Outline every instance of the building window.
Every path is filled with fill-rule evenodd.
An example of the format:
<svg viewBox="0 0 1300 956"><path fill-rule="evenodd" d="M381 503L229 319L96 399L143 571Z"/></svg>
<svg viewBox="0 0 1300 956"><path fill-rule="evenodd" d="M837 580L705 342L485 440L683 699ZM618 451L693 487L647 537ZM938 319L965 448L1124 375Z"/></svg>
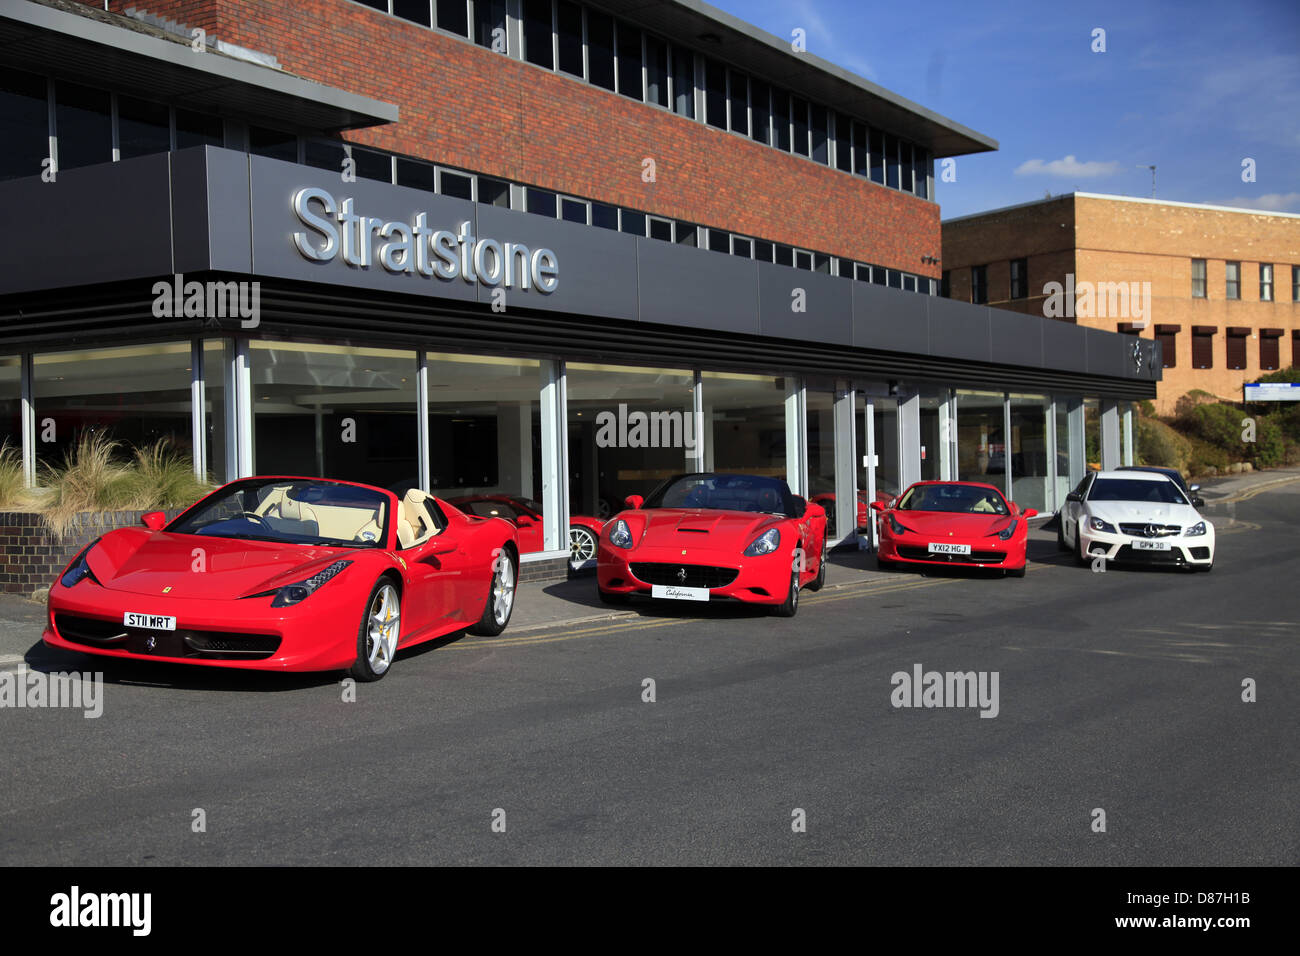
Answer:
<svg viewBox="0 0 1300 956"><path fill-rule="evenodd" d="M562 197L560 201L560 210L561 218L565 221L586 225L588 221L588 206L586 202L566 197Z"/></svg>
<svg viewBox="0 0 1300 956"><path fill-rule="evenodd" d="M808 105L807 101L793 96L791 100L792 124L792 144L793 152L804 157L809 157L809 136Z"/></svg>
<svg viewBox="0 0 1300 956"><path fill-rule="evenodd" d="M166 105L119 95L118 100L118 132L119 158L126 159L136 156L169 151L171 143L169 109Z"/></svg>
<svg viewBox="0 0 1300 956"><path fill-rule="evenodd" d="M646 233L646 216L642 213L626 209L620 209L620 231L626 233L644 237Z"/></svg>
<svg viewBox="0 0 1300 956"><path fill-rule="evenodd" d="M745 74L735 71L729 71L729 126L730 130L745 136L749 136L750 130L748 108L748 79Z"/></svg>
<svg viewBox="0 0 1300 956"><path fill-rule="evenodd" d="M790 115L790 96L782 90L772 89L773 139L772 145L778 149L789 152L791 148Z"/></svg>
<svg viewBox="0 0 1300 956"><path fill-rule="evenodd" d="M689 119L695 119L695 85L695 57L693 52L674 45L672 49L673 92L674 112Z"/></svg>
<svg viewBox="0 0 1300 956"><path fill-rule="evenodd" d="M468 38L469 32L468 5L462 0L436 0L437 26L441 29Z"/></svg>
<svg viewBox="0 0 1300 956"><path fill-rule="evenodd" d="M58 140L58 170L109 162L112 158L112 127L109 92L59 81L55 88L56 110L56 129ZM296 161L296 137L291 161Z"/></svg>
<svg viewBox="0 0 1300 956"><path fill-rule="evenodd" d="M554 63L551 0L522 0L524 59L528 62L552 70Z"/></svg>
<svg viewBox="0 0 1300 956"><path fill-rule="evenodd" d="M473 199L473 181L471 176L456 173L446 170L439 170L439 194L469 201ZM361 175L361 163L358 157L358 175ZM354 150L354 155L358 155L359 151ZM554 212L552 207L552 217Z"/></svg>
<svg viewBox="0 0 1300 956"><path fill-rule="evenodd" d="M1280 361L1280 338L1283 333L1282 329L1271 328L1259 330L1260 342L1260 370L1278 370Z"/></svg>
<svg viewBox="0 0 1300 956"><path fill-rule="evenodd" d="M592 84L611 91L615 89L614 64L614 22L611 16L588 9L586 13L587 29L588 78Z"/></svg>
<svg viewBox="0 0 1300 956"><path fill-rule="evenodd" d="M814 271L828 275L831 273L831 256L820 253L813 253L814 267Z"/></svg>
<svg viewBox="0 0 1300 956"><path fill-rule="evenodd" d="M618 231L618 208L612 205L592 202L591 207L591 224L596 227Z"/></svg>
<svg viewBox="0 0 1300 956"><path fill-rule="evenodd" d="M730 236L726 231L718 229L708 229L708 249L715 252L730 253Z"/></svg>
<svg viewBox="0 0 1300 956"><path fill-rule="evenodd" d="M1027 270L1027 258L1010 260L1010 299L1022 299L1027 298L1028 293Z"/></svg>
<svg viewBox="0 0 1300 956"><path fill-rule="evenodd" d="M544 216L553 219L557 218L557 197L555 193L549 191L530 187L526 191L526 198L527 212Z"/></svg>
<svg viewBox="0 0 1300 956"><path fill-rule="evenodd" d="M897 270L890 269L886 271L887 280L886 283L889 288L902 289L902 274Z"/></svg>
<svg viewBox="0 0 1300 956"><path fill-rule="evenodd" d="M431 164L399 157L396 161L396 184L402 186L426 190L432 192L436 192L436 168ZM308 140L305 145L306 164L325 169L336 170L340 168L344 155L344 151L341 144Z"/></svg>
<svg viewBox="0 0 1300 956"><path fill-rule="evenodd" d="M642 40L641 31L620 21L617 25L618 51L618 89L619 93L639 102L644 101L642 79Z"/></svg>
<svg viewBox="0 0 1300 956"><path fill-rule="evenodd" d="M791 246L779 243L774 246L774 262L779 265L791 267L794 265L794 252Z"/></svg>
<svg viewBox="0 0 1300 956"><path fill-rule="evenodd" d="M848 117L837 112L834 117L834 139L835 167L841 171L852 172L851 131L851 123Z"/></svg>
<svg viewBox="0 0 1300 956"><path fill-rule="evenodd" d="M673 242L673 224L671 220L662 219L655 217L649 217L649 234L650 238L669 242Z"/></svg>
<svg viewBox="0 0 1300 956"><path fill-rule="evenodd" d="M813 270L813 256L811 252L796 249L794 252L794 264L795 268L811 271Z"/></svg>
<svg viewBox="0 0 1300 956"><path fill-rule="evenodd" d="M971 287L971 303L976 304L985 304L988 300L987 265L972 266Z"/></svg>
<svg viewBox="0 0 1300 956"><path fill-rule="evenodd" d="M900 154L900 189L909 193L914 192L912 147L910 143L900 140L899 146Z"/></svg>
<svg viewBox="0 0 1300 956"><path fill-rule="evenodd" d="M558 44L558 70L583 79L585 75L583 60L583 12L580 6L567 0L558 0L556 8L556 28Z"/></svg>
<svg viewBox="0 0 1300 956"><path fill-rule="evenodd" d="M1291 366L1300 366L1300 330L1294 330L1292 333L1292 357Z"/></svg>
<svg viewBox="0 0 1300 956"><path fill-rule="evenodd" d="M1192 367L1196 369L1208 369L1213 367L1213 338L1215 330L1213 328L1205 329L1198 327L1194 327L1193 332Z"/></svg>
<svg viewBox="0 0 1300 956"><path fill-rule="evenodd" d="M669 107L668 78L668 44L664 41L648 35L645 38L646 83L647 81L646 102L665 108Z"/></svg>
<svg viewBox="0 0 1300 956"><path fill-rule="evenodd" d="M871 278L872 267L868 264L857 263L854 267L853 276L857 281L870 282Z"/></svg>
<svg viewBox="0 0 1300 956"><path fill-rule="evenodd" d="M828 118L826 109L814 103L810 107L811 158L815 161L829 166L829 157L827 123Z"/></svg>
<svg viewBox="0 0 1300 956"><path fill-rule="evenodd" d="M1206 259L1191 259L1192 283L1192 298L1206 298L1207 292L1207 282Z"/></svg>
<svg viewBox="0 0 1300 956"><path fill-rule="evenodd" d="M726 71L722 65L712 60L706 60L705 69L705 119L708 124L720 129L726 129Z"/></svg>
<svg viewBox="0 0 1300 956"><path fill-rule="evenodd" d="M754 247L754 259L770 263L773 261L774 245L772 242L763 240L755 240Z"/></svg>
<svg viewBox="0 0 1300 956"><path fill-rule="evenodd" d="M298 162L298 148L296 135L278 130L269 129L249 125L248 130L249 152L266 157L294 163ZM64 166L62 158L62 138L60 138L60 166Z"/></svg>
<svg viewBox="0 0 1300 956"><path fill-rule="evenodd" d="M508 46L506 24L506 13L504 0L475 0L474 7L475 27L475 43L503 54L508 54Z"/></svg>
<svg viewBox="0 0 1300 956"><path fill-rule="evenodd" d="M430 18L430 4L425 0L393 0L392 13L397 17L428 27L432 26Z"/></svg>
<svg viewBox="0 0 1300 956"><path fill-rule="evenodd" d="M929 195L928 181L930 173L930 159L928 151L923 150L918 147L915 151L916 160L915 175L915 193L919 198L928 199Z"/></svg>
<svg viewBox="0 0 1300 956"><path fill-rule="evenodd" d="M1160 343L1163 357L1162 362L1164 368L1168 369L1177 368L1176 357L1177 341L1176 337L1180 327L1176 325L1158 325L1155 330L1156 341Z"/></svg>
<svg viewBox="0 0 1300 956"><path fill-rule="evenodd" d="M732 235L732 255L747 258L752 258L752 250L753 246L752 241L748 238Z"/></svg>
<svg viewBox="0 0 1300 956"><path fill-rule="evenodd" d="M681 221L675 221L675 243L686 246L697 247L697 228L694 224Z"/></svg>
<svg viewBox="0 0 1300 956"><path fill-rule="evenodd" d="M886 185L891 188L898 189L900 184L899 149L899 141L894 137L886 134L884 148L887 171Z"/></svg>
<svg viewBox="0 0 1300 956"><path fill-rule="evenodd" d="M1292 290L1293 302L1300 302L1300 266L1292 266Z"/></svg>
<svg viewBox="0 0 1300 956"><path fill-rule="evenodd" d="M1272 264L1260 264L1259 269L1259 298L1261 302L1269 302L1273 301L1273 268Z"/></svg>
<svg viewBox="0 0 1300 956"><path fill-rule="evenodd" d="M510 187L507 182L483 176L478 176L478 203L504 208L510 208Z"/></svg>
<svg viewBox="0 0 1300 956"><path fill-rule="evenodd" d="M853 157L853 173L865 177L869 176L869 153L867 147L867 127L861 123L853 122L852 127Z"/></svg>
<svg viewBox="0 0 1300 956"><path fill-rule="evenodd" d="M223 142L223 123L220 117L177 108L175 114L176 148L181 149L203 145L221 146ZM0 116L5 111L0 108Z"/></svg>
<svg viewBox="0 0 1300 956"><path fill-rule="evenodd" d="M763 81L750 78L750 105L752 117L751 135L754 140L767 145L771 145L771 122L770 87Z"/></svg>
<svg viewBox="0 0 1300 956"><path fill-rule="evenodd" d="M1250 333L1250 329L1238 328L1228 328L1226 358L1226 367L1235 370L1245 369L1247 364L1247 352L1246 343Z"/></svg>
<svg viewBox="0 0 1300 956"><path fill-rule="evenodd" d="M883 185L885 181L884 150L884 135L881 131L872 129L870 133L870 177L872 181Z"/></svg>
<svg viewBox="0 0 1300 956"><path fill-rule="evenodd" d="M1225 298L1229 300L1240 300L1240 262L1227 262L1225 265Z"/></svg>
<svg viewBox="0 0 1300 956"><path fill-rule="evenodd" d="M945 298L950 298L951 294L951 289L950 270L943 270L941 274L940 288L939 295Z"/></svg>

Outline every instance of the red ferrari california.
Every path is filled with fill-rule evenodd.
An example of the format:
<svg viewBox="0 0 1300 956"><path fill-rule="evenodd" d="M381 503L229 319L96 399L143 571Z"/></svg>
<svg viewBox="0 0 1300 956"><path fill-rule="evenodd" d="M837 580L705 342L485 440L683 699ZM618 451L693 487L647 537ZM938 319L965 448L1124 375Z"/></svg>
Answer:
<svg viewBox="0 0 1300 956"><path fill-rule="evenodd" d="M542 504L534 499L505 495L473 495L447 499L466 513L490 517L500 517L513 523L517 528L520 550L525 554L544 550ZM604 523L601 519L580 515L570 515L569 537L571 557L570 564L575 569L582 568L596 557L597 541Z"/></svg>
<svg viewBox="0 0 1300 956"><path fill-rule="evenodd" d="M1038 513L1033 509L1020 510L1014 502L1008 502L996 487L983 483L925 481L912 484L891 504L875 501L871 507L881 515L877 566L883 570L906 564L921 565L953 564L997 568L1012 576L1023 577L1026 569L1027 520Z"/></svg>
<svg viewBox="0 0 1300 956"><path fill-rule="evenodd" d="M822 508L792 494L785 482L775 478L733 474L695 473L668 478L644 501L634 494L627 499L628 509L616 514L603 528L599 543L597 573L600 597L607 603L621 603L634 594L668 600L707 601L728 599L767 605L780 617L796 614L800 587L817 590L824 584L826 519Z"/></svg>
<svg viewBox="0 0 1300 956"><path fill-rule="evenodd" d="M143 516L145 527L114 529L88 546L68 566L50 590L44 642L55 647L104 656L251 669L295 671L346 669L356 680L375 681L387 674L396 652L457 630L494 636L504 630L513 610L519 553L515 530L506 520L470 516L416 488L400 499L389 491L360 484L314 478L254 477L231 482L199 501L168 524L160 511Z"/></svg>

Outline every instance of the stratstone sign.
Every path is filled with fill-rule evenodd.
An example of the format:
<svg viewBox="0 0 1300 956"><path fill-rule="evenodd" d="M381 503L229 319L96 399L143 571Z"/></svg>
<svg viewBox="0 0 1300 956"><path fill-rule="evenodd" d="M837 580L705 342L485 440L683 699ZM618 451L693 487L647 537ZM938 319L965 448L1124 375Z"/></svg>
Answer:
<svg viewBox="0 0 1300 956"><path fill-rule="evenodd" d="M339 201L328 191L319 187L303 187L293 192L291 206L299 222L310 231L296 231L291 238L301 256L314 262L327 262L339 257L349 266L366 270L377 264L386 271L451 281L459 278L468 283L500 288L534 289L547 295L558 289L558 258L550 248L531 249L524 244L474 237L470 221L461 221L455 231L431 229L426 212L417 213L410 223L364 215L354 211L354 199L348 196Z"/></svg>

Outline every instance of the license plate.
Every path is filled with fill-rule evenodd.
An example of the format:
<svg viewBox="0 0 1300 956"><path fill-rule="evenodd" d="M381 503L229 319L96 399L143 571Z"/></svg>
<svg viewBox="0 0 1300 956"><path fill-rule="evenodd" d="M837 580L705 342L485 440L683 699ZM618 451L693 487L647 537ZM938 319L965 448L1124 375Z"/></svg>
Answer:
<svg viewBox="0 0 1300 956"><path fill-rule="evenodd" d="M1163 551L1167 551L1171 549L1171 542L1152 540L1138 539L1133 542L1133 546L1135 550Z"/></svg>
<svg viewBox="0 0 1300 956"><path fill-rule="evenodd" d="M665 599L699 601L709 601L709 590L705 588L696 588L688 587L652 585L652 597Z"/></svg>
<svg viewBox="0 0 1300 956"><path fill-rule="evenodd" d="M932 542L928 544L929 553L944 554L969 555L971 552L971 546L967 545L941 542Z"/></svg>
<svg viewBox="0 0 1300 956"><path fill-rule="evenodd" d="M172 616L147 614L132 612L125 612L123 624L128 627L172 631L176 630L176 617Z"/></svg>

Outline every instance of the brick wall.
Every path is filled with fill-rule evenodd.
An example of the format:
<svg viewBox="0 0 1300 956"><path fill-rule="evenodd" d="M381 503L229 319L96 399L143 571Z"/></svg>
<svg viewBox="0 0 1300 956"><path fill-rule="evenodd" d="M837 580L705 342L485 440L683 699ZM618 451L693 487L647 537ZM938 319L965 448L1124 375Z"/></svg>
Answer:
<svg viewBox="0 0 1300 956"><path fill-rule="evenodd" d="M80 550L93 540L116 528L140 525L144 511L127 512L82 513L80 531L69 534L65 539L51 535L39 514L15 512L0 512L0 591L27 594L50 586L55 578ZM180 512L176 510L167 513L169 520Z"/></svg>
<svg viewBox="0 0 1300 956"><path fill-rule="evenodd" d="M350 141L559 191L938 278L938 267L922 263L921 256L938 254L940 240L938 205L682 117L345 0L143 0L111 0L113 13L131 5L203 29L223 40L276 56L287 71L317 82L398 105L401 122L345 134ZM656 161L656 182L642 181L642 161L648 156Z"/></svg>

